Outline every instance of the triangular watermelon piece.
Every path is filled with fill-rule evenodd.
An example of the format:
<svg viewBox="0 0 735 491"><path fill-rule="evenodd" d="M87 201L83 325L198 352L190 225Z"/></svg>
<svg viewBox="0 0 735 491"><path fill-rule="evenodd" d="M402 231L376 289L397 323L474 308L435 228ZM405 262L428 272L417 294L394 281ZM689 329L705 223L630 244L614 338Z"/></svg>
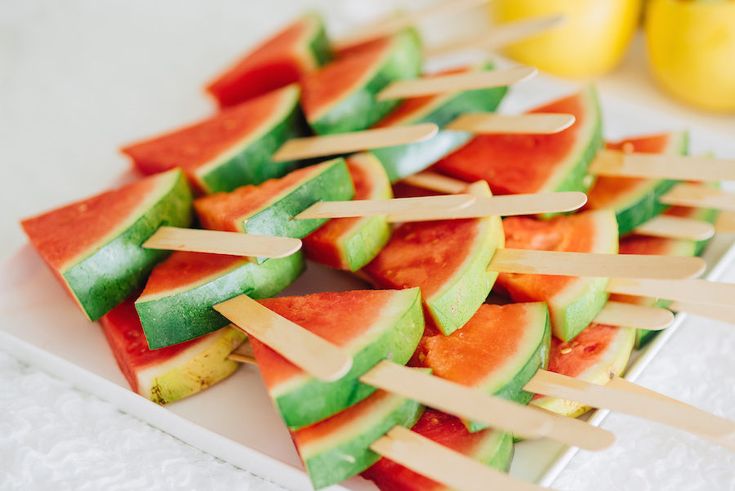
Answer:
<svg viewBox="0 0 735 491"><path fill-rule="evenodd" d="M396 426L412 427L423 412L423 407L417 402L378 389L374 394L355 405L328 419L294 432L292 438L315 489L326 487L340 482L356 475L368 468L380 459L379 455L370 450L370 445Z"/></svg>
<svg viewBox="0 0 735 491"><path fill-rule="evenodd" d="M318 201L350 200L354 194L354 188L344 160L340 158L331 161L297 170L280 179L273 179L257 186L244 186L229 193L219 193L197 199L194 204L201 223L207 229L244 232L261 235L270 235L303 238L324 223L326 219L293 220L294 217Z"/></svg>
<svg viewBox="0 0 735 491"><path fill-rule="evenodd" d="M232 106L299 81L303 76L331 60L332 55L322 18L318 13L310 12L303 15L257 46L236 63L221 74L207 86L207 90L217 101L222 108Z"/></svg>
<svg viewBox="0 0 735 491"><path fill-rule="evenodd" d="M239 364L226 358L247 338L242 332L232 327L226 327L198 339L159 350L151 350L146 346L145 337L132 300L121 303L100 319L100 323L119 366L130 385L133 391L159 404L171 403L199 392L222 380L237 370Z"/></svg>
<svg viewBox="0 0 735 491"><path fill-rule="evenodd" d="M359 377L370 370L381 360L388 359L400 364L406 364L413 354L423 333L424 326L419 289L403 290L372 290L314 294L298 297L285 297L260 300L264 306L335 344L343 348L353 356L353 364L349 373L337 381L327 382L312 377L254 338L250 340L257 363L267 388L286 424L295 429L314 424L336 414L368 397L376 389L360 382Z"/></svg>
<svg viewBox="0 0 735 491"><path fill-rule="evenodd" d="M302 78L302 105L308 121L315 133L320 134L340 133L367 129L378 121L398 105L399 100L378 101L376 97L380 91L396 80L416 77L420 72L422 61L422 49L420 40L415 30L408 29L394 35L372 41L350 51L317 71Z"/></svg>
<svg viewBox="0 0 735 491"><path fill-rule="evenodd" d="M142 287L153 266L168 254L164 251L145 249L140 246L162 225L186 227L190 226L192 195L181 170L173 170L65 206L22 221L22 225L32 244L64 285L89 319L96 320Z"/></svg>
<svg viewBox="0 0 735 491"><path fill-rule="evenodd" d="M520 303L504 305L482 305L474 316L459 330L448 336L440 334L428 335L423 338L414 358L423 366L431 369L433 375L523 404L530 402L532 394L522 390L539 369L547 366L551 333L547 306L543 303ZM468 427L473 432L486 426L468 421Z"/></svg>
<svg viewBox="0 0 735 491"><path fill-rule="evenodd" d="M613 376L623 375L634 346L636 329L624 327L616 327L592 323L570 342L564 342L555 338L552 339L548 370L595 384L605 385ZM538 396L530 404L565 416L577 417L591 409L581 403L545 396Z"/></svg>
<svg viewBox="0 0 735 491"><path fill-rule="evenodd" d="M469 182L484 180L489 184L493 193L498 195L563 191L586 191L591 181L587 176L587 169L602 145L602 130L600 109L596 91L591 86L581 92L535 108L529 113L567 113L575 116L576 122L569 128L554 135L484 135L476 137L466 145L437 163L434 169L447 175Z"/></svg>
<svg viewBox="0 0 735 491"><path fill-rule="evenodd" d="M260 264L245 257L187 252L174 252L169 258L154 268L142 293L135 303L150 348L155 349L187 341L216 330L229 324L228 320L211 307L243 293L257 299L274 296L293 282L305 268L303 256L300 252L284 258L269 259Z"/></svg>
<svg viewBox="0 0 735 491"><path fill-rule="evenodd" d="M582 331L597 315L607 301L608 295L606 291L608 278L581 278L577 277L504 273L499 276L497 284L516 302L542 301L547 303L550 311L553 335L568 342ZM504 221L507 248L573 252L581 252L614 254L618 252L618 241L617 226L614 214L608 211L596 211L556 217L547 221L526 217L508 217Z"/></svg>
<svg viewBox="0 0 735 491"><path fill-rule="evenodd" d="M417 423L412 429L416 433L500 471L508 471L513 457L513 439L510 434L492 430L470 433L458 418L432 409L426 409ZM389 459L381 458L377 463L363 473L363 477L373 481L381 491L446 491L445 486L426 477L416 473Z"/></svg>
<svg viewBox="0 0 735 491"><path fill-rule="evenodd" d="M296 167L294 162L275 162L272 158L273 153L288 140L305 134L305 125L298 105L300 92L298 86L292 85L229 109L194 124L125 147L121 150L132 159L135 167L145 174L152 174L178 167L183 168L192 184L203 193L229 191L245 184L258 184L271 178L280 177Z"/></svg>
<svg viewBox="0 0 735 491"><path fill-rule="evenodd" d="M303 248L308 258L331 267L351 271L356 271L362 268L376 256L389 240L391 229L385 216L371 216L367 217L333 219L303 239ZM362 153L349 157L346 161L355 190L354 200L392 199L392 189L381 163L371 153Z"/></svg>
<svg viewBox="0 0 735 491"><path fill-rule="evenodd" d="M677 181L664 179L660 180L600 176L596 181L589 193L587 209L610 210L615 212L618 221L620 234L625 234L654 217L662 213L667 207L658 202L658 198L672 188ZM686 155L688 148L688 134L684 132L675 132L627 139L617 142L608 143L607 148L615 150L674 155Z"/></svg>
<svg viewBox="0 0 735 491"><path fill-rule="evenodd" d="M476 312L486 299L497 277L496 273L490 272L487 268L496 249L504 245L503 226L499 217L485 217L485 218L406 223L396 228L389 243L371 263L363 270L372 282L383 288L421 288L426 313L443 333L447 335L462 327ZM472 191L480 195L490 195L486 183L477 183Z"/></svg>
<svg viewBox="0 0 735 491"><path fill-rule="evenodd" d="M442 128L462 114L470 112L494 112L507 92L507 87L488 88L406 99L393 111L374 126L383 127L424 123L433 123ZM462 146L472 138L472 134L466 132L450 130L441 130L437 135L427 141L406 145L371 150L384 166L392 182L421 171ZM476 66L466 67L440 72L433 75L441 75L494 69L492 62Z"/></svg>

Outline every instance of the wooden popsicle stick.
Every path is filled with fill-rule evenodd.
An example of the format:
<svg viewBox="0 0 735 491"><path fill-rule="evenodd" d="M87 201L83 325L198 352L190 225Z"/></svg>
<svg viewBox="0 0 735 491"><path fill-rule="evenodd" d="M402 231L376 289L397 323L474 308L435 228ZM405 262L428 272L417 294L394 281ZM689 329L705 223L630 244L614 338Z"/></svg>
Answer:
<svg viewBox="0 0 735 491"><path fill-rule="evenodd" d="M668 281L653 279L611 278L607 286L607 292L613 293L654 298L708 305L732 306L735 296L735 284L708 281L699 279L695 279Z"/></svg>
<svg viewBox="0 0 735 491"><path fill-rule="evenodd" d="M466 190L468 183L430 171L425 171L407 177L401 180L403 183L424 189L447 194L461 193Z"/></svg>
<svg viewBox="0 0 735 491"><path fill-rule="evenodd" d="M229 300L215 305L214 309L243 331L259 340L316 378L328 381L336 380L344 376L352 367L352 357L342 349L270 310L245 295L240 295Z"/></svg>
<svg viewBox="0 0 735 491"><path fill-rule="evenodd" d="M721 321L735 324L735 306L715 305L708 305L685 302L680 302L674 301L667 307L676 312L683 312Z"/></svg>
<svg viewBox="0 0 735 491"><path fill-rule="evenodd" d="M508 115L493 113L465 113L448 124L445 128L451 130L470 132L476 134L552 134L561 132L574 124L575 120L574 115L568 114L541 113L514 115Z"/></svg>
<svg viewBox="0 0 735 491"><path fill-rule="evenodd" d="M252 348L252 346L247 339L241 344L241 345L228 356L230 360L251 365L257 365ZM237 326L233 325L231 327L237 328Z"/></svg>
<svg viewBox="0 0 735 491"><path fill-rule="evenodd" d="M725 211L720 213L715 224L715 228L718 233L731 233L735 232L735 212L729 212Z"/></svg>
<svg viewBox="0 0 735 491"><path fill-rule="evenodd" d="M612 301L608 301L600 313L595 317L594 322L600 324L651 330L661 330L670 326L674 320L674 316L672 312L667 309Z"/></svg>
<svg viewBox="0 0 735 491"><path fill-rule="evenodd" d="M381 37L389 35L416 24L431 17L442 17L452 15L487 3L490 0L449 0L440 2L435 2L423 9L406 12L400 12L394 16L380 19L365 25L353 28L350 33L332 42L333 49L339 50Z"/></svg>
<svg viewBox="0 0 735 491"><path fill-rule="evenodd" d="M729 192L699 184L682 183L675 186L665 194L659 198L660 202L667 205L703 208L709 208L727 211L735 211L735 194Z"/></svg>
<svg viewBox="0 0 735 491"><path fill-rule="evenodd" d="M537 75L537 69L531 67L519 66L510 68L487 71L476 71L414 79L399 80L391 84L380 92L377 97L379 101L435 95L438 94L512 85Z"/></svg>
<svg viewBox="0 0 735 491"><path fill-rule="evenodd" d="M731 180L735 179L735 160L724 160L707 157L665 155L638 153L610 150L601 150L589 168L589 173L604 176L661 179L673 179L703 181L710 181Z"/></svg>
<svg viewBox="0 0 735 491"><path fill-rule="evenodd" d="M480 50L495 51L505 46L546 31L558 26L564 22L565 16L561 14L542 16L493 26L487 33L450 42L439 46L426 48L425 55L429 57L435 57L463 51Z"/></svg>
<svg viewBox="0 0 735 491"><path fill-rule="evenodd" d="M602 254L516 249L497 249L487 269L499 273L513 273L595 277L670 279L685 279L695 277L704 271L706 264L701 258L695 257Z"/></svg>
<svg viewBox="0 0 735 491"><path fill-rule="evenodd" d="M501 216L530 215L573 211L582 207L587 202L587 196L580 192L559 192L553 193L524 194L497 196L478 196L474 202L460 209L450 210L432 210L417 208L401 213L391 213L388 217L389 222L410 222L455 219L478 218L489 216Z"/></svg>
<svg viewBox="0 0 735 491"><path fill-rule="evenodd" d="M280 162L330 156L356 152L372 149L415 143L427 140L436 135L439 127L431 122L412 125L394 126L347 133L299 138L292 139L283 144L273 156L274 162Z"/></svg>
<svg viewBox="0 0 735 491"><path fill-rule="evenodd" d="M447 195L376 200L328 201L318 202L296 216L296 219L344 218L407 213L417 208L430 213L454 212L468 206L474 202L476 198L469 194Z"/></svg>
<svg viewBox="0 0 735 491"><path fill-rule="evenodd" d="M192 229L162 226L143 244L143 248L208 253L230 255L275 258L285 257L295 253L301 248L301 240L292 238L256 235L233 232Z"/></svg>
<svg viewBox="0 0 735 491"><path fill-rule="evenodd" d="M637 227L634 231L636 234L657 237L688 240L706 240L715 235L715 227L710 223L705 221L674 216L664 215L660 215Z"/></svg>
<svg viewBox="0 0 735 491"><path fill-rule="evenodd" d="M528 491L544 489L536 485L518 480L425 437L401 426L396 426L383 437L371 444L370 449L378 454L433 480L443 484L448 488L464 491L486 491L490 489L509 491Z"/></svg>

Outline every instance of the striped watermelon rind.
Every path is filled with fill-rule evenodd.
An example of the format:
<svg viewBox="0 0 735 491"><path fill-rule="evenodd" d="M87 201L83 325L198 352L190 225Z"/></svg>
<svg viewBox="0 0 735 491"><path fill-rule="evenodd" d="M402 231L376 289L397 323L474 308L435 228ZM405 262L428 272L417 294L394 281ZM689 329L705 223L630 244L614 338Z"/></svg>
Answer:
<svg viewBox="0 0 735 491"><path fill-rule="evenodd" d="M266 260L260 264L244 258L218 273L191 284L183 285L166 292L158 292L152 295L143 294L135 303L149 347L155 349L181 343L209 333L229 324L228 320L213 309L214 305L244 293L255 299L272 297L290 285L305 270L305 262L301 251L286 257Z"/></svg>

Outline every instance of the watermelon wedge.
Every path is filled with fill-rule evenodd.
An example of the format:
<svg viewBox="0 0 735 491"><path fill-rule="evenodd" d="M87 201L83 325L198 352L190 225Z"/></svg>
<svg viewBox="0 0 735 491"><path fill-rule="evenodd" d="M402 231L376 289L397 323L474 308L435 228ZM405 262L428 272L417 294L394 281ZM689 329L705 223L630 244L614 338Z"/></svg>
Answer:
<svg viewBox="0 0 735 491"><path fill-rule="evenodd" d="M322 18L318 13L310 12L301 16L272 36L261 43L207 85L206 89L217 101L221 108L232 106L299 81L305 75L331 60L332 55Z"/></svg>
<svg viewBox="0 0 735 491"><path fill-rule="evenodd" d="M583 91L533 109L530 113L569 113L576 117L576 123L561 133L550 135L485 135L476 137L466 145L437 163L432 169L450 176L470 182L481 180L488 182L493 193L498 195L563 191L586 191L591 182L587 175L587 168L602 145L602 129L600 109L596 91L591 86Z"/></svg>
<svg viewBox="0 0 735 491"><path fill-rule="evenodd" d="M407 29L392 36L369 42L353 50L315 72L307 75L302 79L302 105L308 121L315 133L320 134L340 133L367 129L376 123L398 105L398 100L378 101L376 95L395 80L418 77L422 63L422 49L419 37L415 30Z"/></svg>
<svg viewBox="0 0 735 491"><path fill-rule="evenodd" d="M186 227L191 223L191 192L181 171L173 170L62 207L22 221L22 226L31 243L56 275L89 319L96 320L141 288L154 265L166 256L166 252L141 248L142 244L162 225Z"/></svg>
<svg viewBox="0 0 735 491"><path fill-rule="evenodd" d="M384 391L379 390L372 395L355 405L328 419L293 432L292 437L315 489L320 489L337 483L359 474L380 459L379 455L370 450L369 446L396 426L412 427L421 415L423 407L416 402Z"/></svg>
<svg viewBox="0 0 735 491"><path fill-rule="evenodd" d="M376 124L376 127L383 127L424 123L436 123L441 129L462 114L469 112L494 112L507 92L507 87L497 87L407 99L402 102L397 108ZM468 142L472 137L471 133L449 130L441 130L437 135L427 141L406 145L376 149L371 152L378 158L385 168L391 181L394 182L424 169ZM482 65L451 70L436 75L476 71L492 70L493 66L490 62Z"/></svg>
<svg viewBox="0 0 735 491"><path fill-rule="evenodd" d="M587 205L587 209L610 210L616 213L621 235L628 233L638 226L663 212L667 208L658 202L658 198L671 188L677 182L673 180L656 180L629 178L607 177L599 177L590 191ZM606 144L609 149L647 153L678 155L686 155L688 148L688 132L676 132L628 139Z"/></svg>
<svg viewBox="0 0 735 491"><path fill-rule="evenodd" d="M406 223L395 229L391 240L375 259L362 270L370 280L381 288L421 288L426 313L444 335L449 335L469 321L486 299L497 277L497 273L489 272L487 267L496 249L503 246L504 239L502 222L499 217L487 217L479 219L465 219ZM480 182L473 186L472 192L486 196L490 194L486 183Z"/></svg>
<svg viewBox="0 0 735 491"><path fill-rule="evenodd" d="M636 329L595 324L591 324L573 340L565 343L555 338L552 339L548 370L595 384L605 384L614 376L621 375L625 369L633 349ZM581 403L545 396L538 396L530 404L565 416L577 417L591 409Z"/></svg>
<svg viewBox="0 0 735 491"><path fill-rule="evenodd" d="M389 240L391 232L390 226L385 216L372 216L368 217L333 219L306 237L303 242L303 248L308 258L331 267L351 271L358 271L374 258ZM381 163L371 153L361 153L348 158L346 162L355 190L354 200L365 200L388 199L392 198L392 189Z"/></svg>
<svg viewBox="0 0 735 491"><path fill-rule="evenodd" d="M482 305L474 316L459 330L448 336L439 334L424 336L417 351L418 360L424 366L431 369L436 376L523 404L530 402L532 394L522 390L539 369L547 366L551 333L547 306L543 303L520 303L504 305ZM467 422L470 432L482 429L485 425Z"/></svg>
<svg viewBox="0 0 735 491"><path fill-rule="evenodd" d="M427 408L412 430L421 435L500 471L507 471L510 467L513 455L513 439L510 434L492 430L470 433L458 418ZM449 491L445 486L410 470L386 458L382 458L361 475L372 481L381 491Z"/></svg>
<svg viewBox="0 0 735 491"><path fill-rule="evenodd" d="M229 191L245 184L258 184L268 179L282 176L296 167L294 162L273 162L272 155L285 141L305 134L305 124L298 105L300 92L298 86L292 85L222 112L199 122L150 139L132 144L122 149L132 160L136 168L144 174L152 174L168 170L178 166L183 168L193 186L203 193Z"/></svg>
<svg viewBox="0 0 735 491"><path fill-rule="evenodd" d="M358 379L382 360L389 359L400 364L407 364L422 337L424 326L419 289L401 290L372 290L314 294L298 297L285 297L261 300L263 305L348 351L353 356L353 365L349 373L337 381L327 382L313 378L256 339L249 339L262 376L277 408L288 426L297 429L323 420L359 402L375 392L374 388L361 383Z"/></svg>
<svg viewBox="0 0 735 491"><path fill-rule="evenodd" d="M100 323L119 366L133 391L159 404L171 403L199 392L222 380L237 370L239 364L228 359L228 355L242 343L246 337L241 331L231 327L226 327L198 339L152 352L146 345L142 328L132 301L124 301L100 319Z"/></svg>
<svg viewBox="0 0 735 491"><path fill-rule="evenodd" d="M500 274L497 284L516 302L544 301L549 305L553 335L565 341L569 341L582 331L597 315L607 301L606 287L608 280L604 278L584 278L561 276L518 274ZM617 226L614 214L608 211L596 211L567 216L559 216L547 221L543 221L528 217L510 217L504 220L507 248L616 254L618 250Z"/></svg>
<svg viewBox="0 0 735 491"><path fill-rule="evenodd" d="M217 230L245 232L260 235L270 235L303 238L327 221L322 219L294 220L294 217L318 201L349 200L354 196L354 189L344 160L341 158L295 171L282 178L270 180L258 186L243 186L229 193L219 193L197 199L194 204L201 223L205 228Z"/></svg>
<svg viewBox="0 0 735 491"><path fill-rule="evenodd" d="M189 252L174 252L168 259L154 268L140 297L134 302L150 348L155 349L187 341L216 330L230 323L211 307L216 304L241 294L257 299L274 296L293 282L305 268L302 252L283 258L267 260L260 264L243 257Z"/></svg>

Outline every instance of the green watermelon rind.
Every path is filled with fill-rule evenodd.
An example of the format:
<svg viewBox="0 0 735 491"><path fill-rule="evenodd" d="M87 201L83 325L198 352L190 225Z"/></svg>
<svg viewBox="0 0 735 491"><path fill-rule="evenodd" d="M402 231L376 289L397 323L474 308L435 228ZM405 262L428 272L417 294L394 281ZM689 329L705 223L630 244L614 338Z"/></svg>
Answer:
<svg viewBox="0 0 735 491"><path fill-rule="evenodd" d="M395 426L411 427L417 422L423 411L423 406L415 401L397 396L390 396L397 399L397 403L388 414L383 414L374 425L364 428L358 435L351 435L350 439L312 456L302 455L307 472L315 489L320 489L340 482L356 475L365 470L380 459L380 455L369 449L370 445L384 435Z"/></svg>
<svg viewBox="0 0 735 491"><path fill-rule="evenodd" d="M366 373L382 360L388 359L396 363L405 365L411 358L423 334L424 324L420 292L418 288L399 291L400 294L410 297L410 302L401 318L392 325L385 328L378 337L365 346L359 347L358 351L353 353L353 363L351 369L345 376L334 382L327 382L304 375L294 382L289 381L285 387L278 387L271 391L271 395L287 426L292 429L302 428L323 420L359 402L374 393L376 389L359 381L359 377Z"/></svg>
<svg viewBox="0 0 735 491"><path fill-rule="evenodd" d="M159 199L133 223L111 239L72 265L67 266L61 274L68 288L86 315L91 320L97 320L136 291L141 290L152 268L167 256L170 252L143 248L142 244L162 226L188 227L192 221L192 194L183 172L177 168L156 178L171 181L167 191L160 195Z"/></svg>
<svg viewBox="0 0 735 491"><path fill-rule="evenodd" d="M358 226L354 227L350 234L344 237L340 244L340 248L343 254L343 260L349 271L354 272L360 270L376 257L389 241L391 236L391 226L387 221L386 216L374 216L372 217L363 217Z"/></svg>
<svg viewBox="0 0 735 491"><path fill-rule="evenodd" d="M308 45L308 51L313 60L316 67L322 66L333 60L333 54L331 46L326 30L323 19L319 13L315 12L307 12L305 15L312 24L313 31L311 36L311 40Z"/></svg>
<svg viewBox="0 0 735 491"><path fill-rule="evenodd" d="M577 293L571 301L564 303L550 302L554 307L554 313L559 315L551 314L555 321L554 335L565 342L571 340L590 324L607 303L609 295L606 290L609 279L605 278L584 278L584 287L582 293Z"/></svg>
<svg viewBox="0 0 735 491"><path fill-rule="evenodd" d="M416 29L407 29L395 35L389 53L366 79L361 80L359 86L351 88L349 94L323 111L316 119L308 118L311 127L315 133L320 135L358 131L371 127L398 105L401 100L392 100L378 101L376 97L379 92L395 81L418 77L423 62L421 41Z"/></svg>
<svg viewBox="0 0 735 491"><path fill-rule="evenodd" d="M297 161L275 162L272 156L287 140L303 136L307 133L306 124L299 105L299 91L296 85L286 93L277 114L272 116L273 125L260 128L257 134L246 139L217 159L194 170L195 177L197 184L205 193L226 192L247 184L259 184L269 179L281 177L297 167Z"/></svg>
<svg viewBox="0 0 735 491"><path fill-rule="evenodd" d="M187 286L185 290L176 289L168 294L164 292L138 299L135 304L150 349L161 348L190 340L219 329L230 323L226 318L214 310L212 306L241 294L246 294L252 298L257 299L272 297L290 285L305 269L304 255L300 251L287 257L267 260L261 263L245 261L221 274Z"/></svg>

